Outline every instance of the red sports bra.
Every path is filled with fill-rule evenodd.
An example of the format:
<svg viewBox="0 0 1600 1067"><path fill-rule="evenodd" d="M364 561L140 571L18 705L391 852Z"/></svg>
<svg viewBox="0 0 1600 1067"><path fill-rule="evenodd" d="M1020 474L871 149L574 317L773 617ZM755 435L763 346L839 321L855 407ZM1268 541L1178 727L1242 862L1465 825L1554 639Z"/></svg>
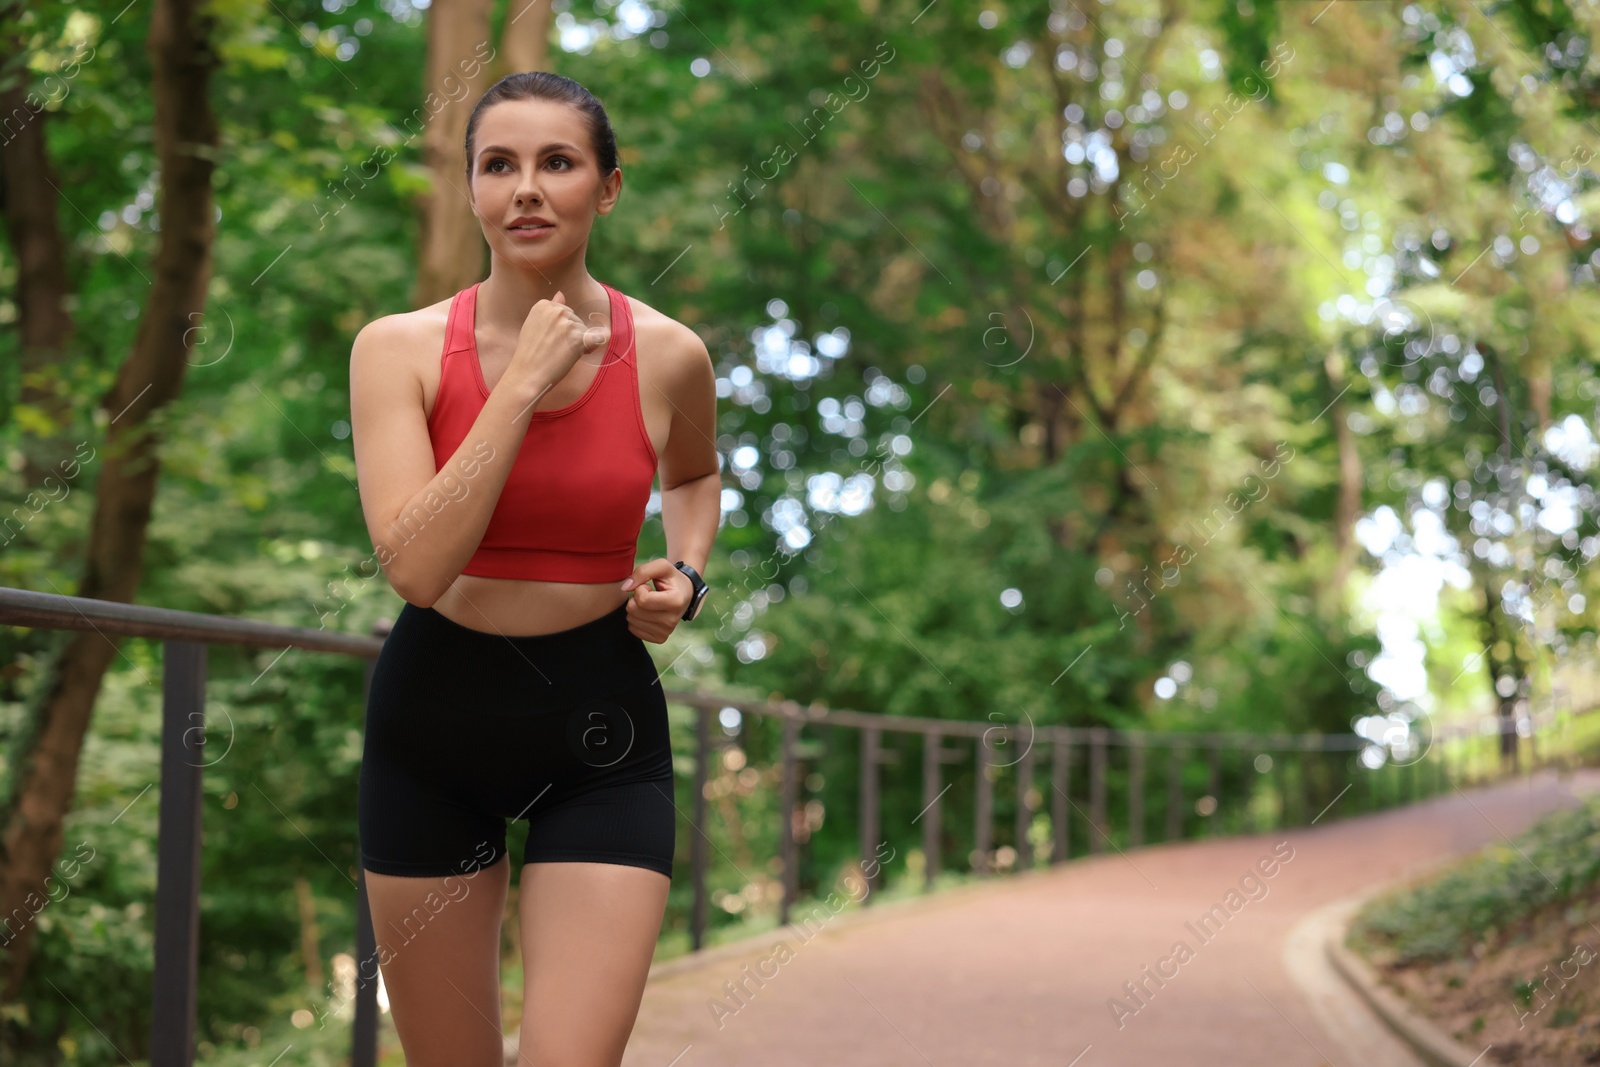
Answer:
<svg viewBox="0 0 1600 1067"><path fill-rule="evenodd" d="M532 411L528 428L479 546L461 573L498 578L588 583L626 579L635 565L638 539L658 460L646 430L641 409L631 308L625 295L601 282L610 297L611 337L601 364L585 393L564 408ZM463 442L489 396L475 342L475 312L478 283L457 293L450 306L438 393L427 422L437 470L442 469Z"/></svg>

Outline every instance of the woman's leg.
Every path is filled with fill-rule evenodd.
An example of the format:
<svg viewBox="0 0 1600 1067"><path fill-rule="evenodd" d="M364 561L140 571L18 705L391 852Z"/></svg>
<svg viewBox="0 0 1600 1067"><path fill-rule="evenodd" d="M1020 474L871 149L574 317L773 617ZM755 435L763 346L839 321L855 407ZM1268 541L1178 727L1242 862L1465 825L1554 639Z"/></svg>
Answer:
<svg viewBox="0 0 1600 1067"><path fill-rule="evenodd" d="M670 881L666 875L650 868L603 862L528 862L521 868L520 915L524 969L524 1012L520 1035L521 1063L530 1067L618 1067L633 1028L663 919Z"/></svg>
<svg viewBox="0 0 1600 1067"><path fill-rule="evenodd" d="M510 874L510 858L503 855L497 863L466 874L437 877L404 877L365 872L380 968L408 1067L503 1067L504 1049L499 1003L500 934Z"/></svg>

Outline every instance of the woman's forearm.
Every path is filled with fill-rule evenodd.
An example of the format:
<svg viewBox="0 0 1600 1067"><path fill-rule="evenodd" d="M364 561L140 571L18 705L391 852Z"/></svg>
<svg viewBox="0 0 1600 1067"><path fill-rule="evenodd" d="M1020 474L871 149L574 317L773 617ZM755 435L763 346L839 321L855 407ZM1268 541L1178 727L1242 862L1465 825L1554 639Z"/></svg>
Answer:
<svg viewBox="0 0 1600 1067"><path fill-rule="evenodd" d="M704 577L711 547L720 525L721 513L721 487L720 471L713 471L704 476L687 481L661 493L662 517L666 538L667 560L685 562Z"/></svg>
<svg viewBox="0 0 1600 1067"><path fill-rule="evenodd" d="M385 570L394 588L405 600L426 608L444 594L477 550L525 437L533 405L549 385L525 396L496 386L458 448L433 477L401 509L388 525L388 537L377 548Z"/></svg>

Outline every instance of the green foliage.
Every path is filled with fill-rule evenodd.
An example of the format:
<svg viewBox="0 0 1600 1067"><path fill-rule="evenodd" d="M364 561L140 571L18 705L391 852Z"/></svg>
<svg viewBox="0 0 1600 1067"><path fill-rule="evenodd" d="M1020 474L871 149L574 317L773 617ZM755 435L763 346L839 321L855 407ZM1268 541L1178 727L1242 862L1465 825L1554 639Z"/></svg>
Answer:
<svg viewBox="0 0 1600 1067"><path fill-rule="evenodd" d="M757 462L722 472L729 502L710 567L708 612L659 651L667 683L952 721L1202 731L1344 732L1381 699L1367 671L1379 645L1338 572L1343 468L1353 447L1361 510L1388 505L1409 525L1434 482L1450 490L1437 515L1463 547L1486 542L1472 589L1448 591L1427 669L1443 711L1474 707L1515 653L1531 678L1548 678L1557 643L1579 648L1597 616L1591 548L1600 532L1587 502L1570 538L1539 532L1529 475L1592 501L1591 475L1543 446L1548 426L1571 416L1593 425L1594 241L1561 222L1530 176L1556 170L1591 214L1598 182L1581 155L1593 85L1572 47L1590 17L1565 5L1293 5L1247 0L1077 6L1030 2L1007 9L962 0L935 5L717 3L692 15L661 7L661 35L608 36L550 62L598 92L616 125L626 178L621 202L595 226L587 263L595 275L697 329L723 378L716 447L752 450ZM349 440L348 352L362 324L408 307L414 277L426 39L423 11L401 3L211 3L221 64L212 93L222 130L213 275L179 401L160 416L163 464L139 601L361 634L401 605L386 583L357 576L370 555ZM360 665L333 656L211 650L205 825L201 1039L234 1050L329 996L306 986L294 882L310 885L325 959L353 944L354 801L361 726ZM135 338L154 263L159 211L145 9L44 0L16 16L36 83L88 44L96 50L43 120L61 199L75 332L67 354L39 380L66 400L65 423L21 398L16 330L0 332L0 498L7 502L0 584L69 593L79 571L103 450L51 497L22 481L23 452L51 467L105 441L103 398ZM160 647L125 640L98 703L66 840L96 848L65 897L39 914L39 952L8 1032L36 1035L29 1062L111 1063L140 1053L148 1005ZM770 920L777 834L776 723L748 718L732 733L746 764L721 767L712 836L713 935ZM1241 752L1218 767L1216 815L1193 810L1213 781L1198 750L1180 766L1183 835L1240 831L1332 801L1351 768L1344 753L1257 767ZM808 730L803 892L825 893L857 854L858 735ZM919 747L899 739L881 799L891 892L921 877ZM15 751L51 635L0 634L0 724ZM946 767L945 878L963 876L977 782L970 761ZM693 715L673 707L681 810L689 811ZM995 782L996 844L1014 844L1015 766ZM1147 840L1161 830L1165 765L1152 755L1146 783ZM663 940L685 942L690 887L679 870ZM1115 148L1119 200L1083 149L1093 133ZM1125 812L1131 773L1120 748L1107 774L1108 805ZM1502 613L1493 653L1475 670L1485 595ZM1471 92L1446 91L1432 75L1434 54L1454 57ZM1368 320L1375 279L1413 314ZM1548 641L1515 627L1522 581ZM51 984L98 1008L103 1037L67 1006ZM14 295L23 265L9 246L0 255L0 287ZM621 18L615 5L577 3L573 25ZM1513 534L1485 533L1479 504L1518 518ZM665 552L659 513L646 521L642 557ZM792 375L777 352L820 359L816 373ZM1359 795L1388 796L1392 768L1365 780ZM1249 80L1270 57L1282 66L1263 94ZM1027 831L1049 841L1048 802ZM1090 831L1070 812L1073 855ZM1435 937L1465 936L1481 910ZM1087 804L1080 751L1072 799ZM1484 250L1509 231L1518 254ZM1170 700L1153 689L1183 666Z"/></svg>
<svg viewBox="0 0 1600 1067"><path fill-rule="evenodd" d="M1391 950L1399 963L1463 958L1480 939L1493 945L1539 909L1593 893L1600 884L1600 797L1590 797L1577 807L1549 816L1512 840L1492 846L1421 884L1392 892L1367 905L1352 924L1351 937Z"/></svg>

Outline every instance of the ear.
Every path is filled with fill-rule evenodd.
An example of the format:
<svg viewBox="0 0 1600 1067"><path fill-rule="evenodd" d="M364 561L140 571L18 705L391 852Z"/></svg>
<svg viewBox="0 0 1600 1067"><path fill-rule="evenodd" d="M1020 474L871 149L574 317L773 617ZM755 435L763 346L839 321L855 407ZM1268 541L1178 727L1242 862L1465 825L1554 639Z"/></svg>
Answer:
<svg viewBox="0 0 1600 1067"><path fill-rule="evenodd" d="M603 184L597 210L599 214L608 214L614 207L620 195L623 182L622 168L620 164Z"/></svg>

